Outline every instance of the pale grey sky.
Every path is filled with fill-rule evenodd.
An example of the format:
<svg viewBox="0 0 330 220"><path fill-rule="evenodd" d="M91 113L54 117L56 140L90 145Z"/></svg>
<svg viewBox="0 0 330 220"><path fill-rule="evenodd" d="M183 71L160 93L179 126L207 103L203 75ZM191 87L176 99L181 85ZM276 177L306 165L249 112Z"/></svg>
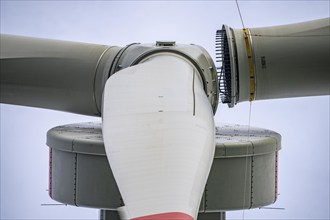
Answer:
<svg viewBox="0 0 330 220"><path fill-rule="evenodd" d="M102 44L124 46L132 42L152 43L158 40L174 40L181 43L202 45L214 58L214 33L224 24L237 28L242 28L235 1L100 1L1 1L1 33L13 34ZM282 149L279 156L279 197L277 202L271 206L285 208L285 210L253 210L245 211L245 219L329 219L329 101L329 96L253 102L251 125L271 129L282 135ZM100 120L96 118L42 109L14 106L1 104L1 212L1 219L98 219L98 211L91 209L62 206L41 206L42 203L57 203L49 198L46 190L48 186L48 148L45 143L47 130L55 126L71 123ZM329 1L239 1L245 26L250 27L268 26L299 22L314 19L329 17ZM242 103L231 109L220 103L215 119L216 122L248 124L249 103ZM226 214L228 219L242 219L242 210Z"/></svg>

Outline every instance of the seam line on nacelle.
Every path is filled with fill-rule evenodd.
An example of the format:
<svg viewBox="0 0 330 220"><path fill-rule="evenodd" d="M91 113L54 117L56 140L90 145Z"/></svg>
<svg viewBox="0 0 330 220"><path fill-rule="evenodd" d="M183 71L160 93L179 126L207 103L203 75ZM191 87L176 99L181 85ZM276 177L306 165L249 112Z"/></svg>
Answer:
<svg viewBox="0 0 330 220"><path fill-rule="evenodd" d="M100 113L100 109L98 109L98 107L96 99L96 93L95 95L96 89L96 79L97 71L99 67L99 65L105 53L109 50L115 46L109 46L111 47L107 47L102 53L99 57L99 58L96 64L93 76L94 80L93 78L93 100L95 104L95 106L98 112Z"/></svg>

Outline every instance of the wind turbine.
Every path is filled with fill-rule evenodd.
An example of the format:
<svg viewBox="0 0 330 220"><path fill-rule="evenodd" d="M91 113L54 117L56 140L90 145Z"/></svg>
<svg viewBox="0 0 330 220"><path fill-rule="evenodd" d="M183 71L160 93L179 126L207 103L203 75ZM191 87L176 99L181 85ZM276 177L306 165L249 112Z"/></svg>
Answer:
<svg viewBox="0 0 330 220"><path fill-rule="evenodd" d="M117 209L123 219L197 219L198 211L202 212L201 218L208 218L215 213L231 210L259 207L270 204L277 199L277 152L280 148L280 138L276 133L252 129L248 128L245 132L236 127L225 126L218 132L225 137L228 131L229 143L223 140L215 145L215 128L213 118L217 108L219 91L219 78L223 101L231 107L241 101L329 94L328 74L329 46L329 18L314 21L285 26L237 30L225 26L217 32L216 43L221 66L218 74L210 56L203 48L193 45L178 45L174 42L160 41L150 45L131 44L123 48L5 35L1 35L1 102L11 104L39 107L90 115L102 115L102 132L106 154L114 177L110 189L118 186L122 205L117 207L106 206L95 193L103 177L98 175L89 180L94 170L84 171L94 164L85 155L99 155L99 149L94 150L100 141L93 133L99 126L87 126L79 125L56 128L48 133L48 144L50 148L50 178L49 193L51 197L61 202L78 206L97 207L105 209ZM221 194L212 200L207 202L207 183L214 156L222 159L223 163L213 163L217 175L224 173L224 180L210 179L208 185L218 185L211 194ZM245 175L238 177L225 171L231 169L234 173L246 169ZM227 194L217 192L225 186L235 188ZM238 189L244 189L236 199L234 193ZM299 79L309 77L309 81ZM243 158L238 161L230 158ZM96 204L92 199L96 195Z"/></svg>

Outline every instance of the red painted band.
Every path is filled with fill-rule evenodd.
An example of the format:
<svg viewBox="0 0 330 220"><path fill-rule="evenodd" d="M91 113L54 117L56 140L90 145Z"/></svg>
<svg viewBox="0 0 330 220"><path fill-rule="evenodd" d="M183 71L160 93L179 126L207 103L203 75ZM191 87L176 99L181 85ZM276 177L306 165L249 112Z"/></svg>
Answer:
<svg viewBox="0 0 330 220"><path fill-rule="evenodd" d="M193 220L195 219L191 216L183 213L177 212L170 212L172 213L168 213L156 214L147 216L139 217L132 219L133 220Z"/></svg>
<svg viewBox="0 0 330 220"><path fill-rule="evenodd" d="M53 148L49 147L49 178L48 193L49 195L52 199L52 149Z"/></svg>

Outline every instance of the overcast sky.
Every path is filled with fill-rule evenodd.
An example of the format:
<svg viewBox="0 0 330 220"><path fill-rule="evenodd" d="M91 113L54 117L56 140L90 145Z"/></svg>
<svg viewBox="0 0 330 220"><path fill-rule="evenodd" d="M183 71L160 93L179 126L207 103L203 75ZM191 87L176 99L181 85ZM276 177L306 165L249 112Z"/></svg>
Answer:
<svg viewBox="0 0 330 220"><path fill-rule="evenodd" d="M1 1L1 33L86 42L111 45L124 46L132 42L152 43L158 40L174 40L181 43L202 45L214 58L214 44L215 32L224 24L237 28L242 28L235 1L143 1L101 1L97 2L87 1ZM279 155L279 197L277 202L269 207L285 208L285 210L272 210L260 209L245 211L245 219L329 219L329 96L314 97L252 102L251 125L274 130L282 135L282 149ZM48 148L46 144L46 132L54 126L78 122L96 121L101 119L49 110L1 104L1 219L98 219L98 210L65 206L40 206L45 203L58 204L48 197ZM329 1L239 1L243 18L246 27L256 27L278 25L329 17ZM215 118L216 122L248 124L249 103L241 103L231 110L225 105L220 104ZM227 219L242 219L242 211L227 212Z"/></svg>

